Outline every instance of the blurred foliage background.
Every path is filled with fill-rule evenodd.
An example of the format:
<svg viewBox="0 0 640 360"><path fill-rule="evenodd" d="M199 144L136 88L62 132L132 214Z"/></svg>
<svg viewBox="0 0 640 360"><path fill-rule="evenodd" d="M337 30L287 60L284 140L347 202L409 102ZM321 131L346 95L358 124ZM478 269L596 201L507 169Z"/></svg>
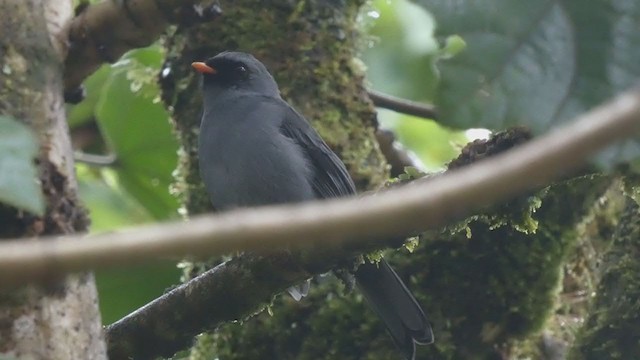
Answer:
<svg viewBox="0 0 640 360"><path fill-rule="evenodd" d="M537 133L543 132L627 88L640 73L640 37L636 32L640 17L640 5L631 0L595 1L587 6L579 0L554 1L463 1L435 0L405 1L374 0L365 5L360 20L364 33L361 59L366 67L370 88L399 97L437 105L442 117L437 122L379 109L380 126L394 132L400 146L408 150L424 171L439 171L471 139L489 135L488 129L499 130L514 125L527 125ZM162 70L163 48L157 45L132 51L114 64L104 66L85 81L87 96L84 101L68 109L73 144L77 152L81 198L91 211L94 233L151 222L179 218L181 213L171 186L177 159L178 144L173 135L169 117L160 100L157 79ZM103 322L107 325L159 295L167 288L179 281L180 272L172 258L148 266L97 272ZM599 164L607 166L621 160L637 160L640 146L636 139L614 147L598 156Z"/></svg>

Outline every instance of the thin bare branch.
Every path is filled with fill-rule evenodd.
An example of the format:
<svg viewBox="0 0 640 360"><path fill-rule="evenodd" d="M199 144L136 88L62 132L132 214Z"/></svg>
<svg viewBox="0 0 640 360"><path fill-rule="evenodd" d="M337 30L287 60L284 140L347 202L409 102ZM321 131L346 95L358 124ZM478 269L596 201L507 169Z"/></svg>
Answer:
<svg viewBox="0 0 640 360"><path fill-rule="evenodd" d="M390 176L396 177L403 173L406 167L411 167L409 166L417 167L417 165L406 150L402 148L396 147L395 137L393 133L390 131L378 129L376 133L376 138L378 142L380 149L391 168Z"/></svg>
<svg viewBox="0 0 640 360"><path fill-rule="evenodd" d="M0 243L0 288L49 277L53 275L93 268L139 263L143 259L155 257L178 257L194 254L201 256L221 255L235 251L275 249L290 246L335 245L355 238L380 237L436 227L481 207L507 199L525 191L544 185L580 166L593 154L616 141L633 136L640 130L640 91L633 90L577 118L575 122L505 153L444 175L372 196L293 205L240 210L214 215L196 217L189 221L140 227L130 231L98 235L87 238L76 236L28 242L16 239Z"/></svg>
<svg viewBox="0 0 640 360"><path fill-rule="evenodd" d="M392 96L373 90L368 90L369 97L373 102L376 107L383 108L406 114L433 120L437 119L437 114L436 110L433 106Z"/></svg>
<svg viewBox="0 0 640 360"><path fill-rule="evenodd" d="M76 151L74 154L74 159L76 163L83 163L91 166L102 167L111 166L115 164L117 160L116 154L111 154L103 155L93 154Z"/></svg>

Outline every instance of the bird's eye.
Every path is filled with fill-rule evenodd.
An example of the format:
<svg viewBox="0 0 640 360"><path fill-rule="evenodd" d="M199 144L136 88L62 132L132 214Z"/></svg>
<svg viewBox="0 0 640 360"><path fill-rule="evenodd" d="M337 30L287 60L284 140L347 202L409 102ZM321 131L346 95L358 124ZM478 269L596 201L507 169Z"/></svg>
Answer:
<svg viewBox="0 0 640 360"><path fill-rule="evenodd" d="M241 66L237 66L236 69L238 71L242 73L246 72L247 70L245 66L239 65Z"/></svg>

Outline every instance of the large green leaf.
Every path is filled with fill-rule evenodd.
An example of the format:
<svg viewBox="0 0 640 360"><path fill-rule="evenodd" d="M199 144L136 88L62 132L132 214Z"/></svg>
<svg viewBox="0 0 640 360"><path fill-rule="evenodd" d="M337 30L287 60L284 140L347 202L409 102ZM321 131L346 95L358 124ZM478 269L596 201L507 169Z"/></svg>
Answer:
<svg viewBox="0 0 640 360"><path fill-rule="evenodd" d="M36 140L28 127L9 117L0 115L0 202L40 215L44 212L44 202L40 186L38 184L36 168L33 161L38 149Z"/></svg>
<svg viewBox="0 0 640 360"><path fill-rule="evenodd" d="M79 103L68 108L67 122L71 128L84 124L93 120L96 106L101 96L104 85L111 73L111 67L108 65L103 65L100 69L95 72L84 81L83 85L85 89L86 97Z"/></svg>
<svg viewBox="0 0 640 360"><path fill-rule="evenodd" d="M168 191L172 181L172 173L176 166L178 145L171 128L168 115L160 101L156 78L162 59L162 54L158 48L147 48L130 52L123 59L113 66L111 74L104 87L96 109L96 116L102 131L117 158L116 163L113 167L116 171L121 185L133 196L157 219L162 219L176 214L178 202Z"/></svg>
<svg viewBox="0 0 640 360"><path fill-rule="evenodd" d="M434 23L430 14L420 7L405 0L390 2L386 0L376 0L371 3L372 8L367 13L366 22L371 22L369 33L373 36L370 45L363 53L363 59L367 66L367 77L375 89L404 98L428 102L432 101L437 82L435 70L432 64L440 52L433 36ZM450 131L434 122L380 109L377 116L382 128L393 130L399 142L417 157L416 165L427 171L436 171L440 169L458 153L457 142L465 143L467 139L462 133Z"/></svg>
<svg viewBox="0 0 640 360"><path fill-rule="evenodd" d="M87 206L90 211L92 220L91 227L91 232L98 232L111 231L120 228L149 222L153 220L146 209L128 193L123 189L117 181L117 176L114 170L109 168L103 168L97 169L81 164L77 164L76 169L78 178L79 192L84 204Z"/></svg>
<svg viewBox="0 0 640 360"><path fill-rule="evenodd" d="M636 0L537 0L418 0L436 18L438 35L445 36L456 34L461 35L467 43L467 49L451 60L440 62L441 80L436 100L442 116L441 121L459 127L481 127L500 129L517 124L523 124L540 133L560 124L608 99L632 85L640 75L640 3ZM640 153L640 144L636 138L611 148L599 156L600 164L636 158Z"/></svg>
<svg viewBox="0 0 640 360"><path fill-rule="evenodd" d="M110 324L161 295L169 288L179 282L181 271L177 267L175 261L169 260L156 261L133 267L96 271L97 288L100 295L100 307L103 324Z"/></svg>
<svg viewBox="0 0 640 360"><path fill-rule="evenodd" d="M166 289L179 281L181 270L176 267L176 260L159 260L133 267L117 269L100 270L96 271L96 282L100 297L100 307L103 323L108 325L162 294ZM92 215L92 232L98 232L111 231L119 228L132 226L153 220L145 209L133 198L119 186L113 170L108 168L98 169L78 163L77 168L79 191L84 203L89 209Z"/></svg>

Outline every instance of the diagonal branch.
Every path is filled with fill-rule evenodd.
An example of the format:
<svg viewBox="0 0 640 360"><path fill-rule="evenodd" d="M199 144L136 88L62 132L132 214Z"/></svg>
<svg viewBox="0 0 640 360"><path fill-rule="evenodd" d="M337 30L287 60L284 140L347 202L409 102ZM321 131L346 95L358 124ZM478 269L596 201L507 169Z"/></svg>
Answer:
<svg viewBox="0 0 640 360"><path fill-rule="evenodd" d="M407 150L397 146L395 140L395 136L393 132L386 130L378 129L376 132L376 137L381 151L390 167L391 167L390 172L391 177L397 177L405 172L405 167L419 167Z"/></svg>
<svg viewBox="0 0 640 360"><path fill-rule="evenodd" d="M370 98L376 107L383 108L406 114L429 119L437 120L437 111L433 106L396 97L373 90L367 90Z"/></svg>
<svg viewBox="0 0 640 360"><path fill-rule="evenodd" d="M201 257L226 254L235 251L255 251L276 248L310 246L322 243L322 247L346 243L355 238L380 237L433 228L485 206L504 200L531 189L547 184L584 164L589 156L618 140L636 135L640 128L640 91L634 90L581 116L573 123L503 154L434 178L366 197L232 211L218 215L195 217L191 221L141 227L128 232L112 233L93 236L89 239L77 236L29 242L13 240L0 242L0 288L32 281L42 280L54 275L94 268L138 263L143 259L168 256L179 257L197 253Z"/></svg>
<svg viewBox="0 0 640 360"><path fill-rule="evenodd" d="M226 322L246 319L271 302L273 297L292 285L297 284L314 275L325 273L338 266L345 264L364 250L374 250L372 244L368 247L361 247L356 251L344 251L319 249L301 256L293 256L287 251L268 256L246 254L225 262L168 292L106 328L105 333L109 358L116 359L169 357L190 345L196 335L208 330L214 329Z"/></svg>

